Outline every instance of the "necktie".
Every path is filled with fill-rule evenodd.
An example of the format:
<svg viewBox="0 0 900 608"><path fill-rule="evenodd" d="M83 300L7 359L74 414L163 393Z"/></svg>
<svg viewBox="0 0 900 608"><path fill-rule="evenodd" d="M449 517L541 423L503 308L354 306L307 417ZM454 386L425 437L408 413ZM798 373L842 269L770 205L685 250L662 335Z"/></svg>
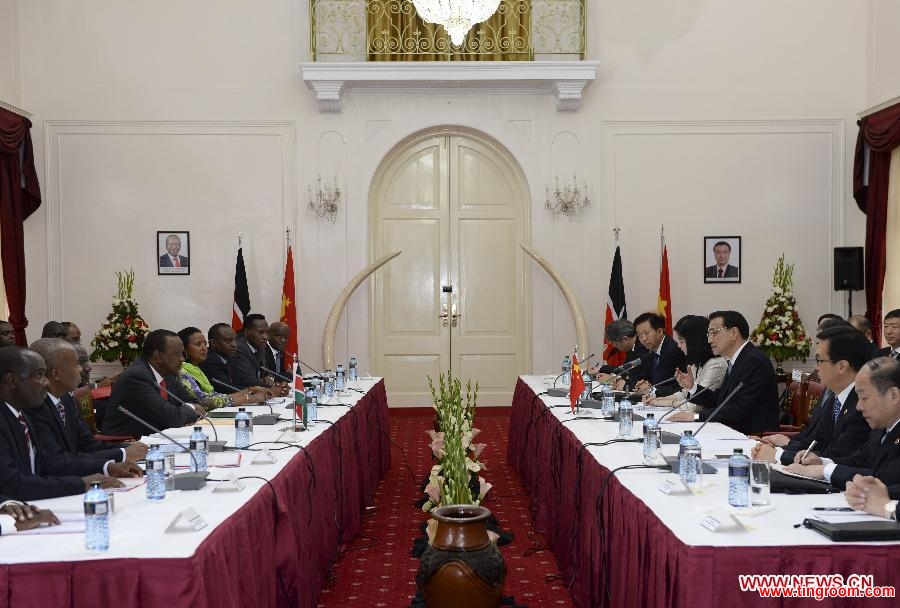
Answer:
<svg viewBox="0 0 900 608"><path fill-rule="evenodd" d="M167 384L165 379L161 379L159 383L159 389L160 395L163 399L168 400Z"/></svg>
<svg viewBox="0 0 900 608"><path fill-rule="evenodd" d="M33 451L33 446L31 441L29 429L24 417L20 411L18 416L18 420L22 427L25 440L26 448L28 455L30 469L32 473L34 472L33 467L32 455Z"/></svg>
<svg viewBox="0 0 900 608"><path fill-rule="evenodd" d="M730 374L732 370L733 364L731 360L728 360L727 363L726 376Z"/></svg>
<svg viewBox="0 0 900 608"><path fill-rule="evenodd" d="M173 258L174 260L174 267L181 267L180 260L180 258Z"/></svg>
<svg viewBox="0 0 900 608"><path fill-rule="evenodd" d="M842 408L842 404L836 395L834 399L833 414L833 419L835 423L836 423L839 416Z"/></svg>
<svg viewBox="0 0 900 608"><path fill-rule="evenodd" d="M896 349L892 350L890 354L891 358L895 359L896 360L900 359L900 350Z"/></svg>
<svg viewBox="0 0 900 608"><path fill-rule="evenodd" d="M724 272L722 268L719 268L718 271L718 277L716 278L723 278L724 274Z"/></svg>
<svg viewBox="0 0 900 608"><path fill-rule="evenodd" d="M660 357L659 353L654 352L653 355L653 366L652 370L654 374L655 375L658 369L660 361Z"/></svg>
<svg viewBox="0 0 900 608"><path fill-rule="evenodd" d="M64 405L60 400L56 405L56 407L64 428L66 424L66 418Z"/></svg>

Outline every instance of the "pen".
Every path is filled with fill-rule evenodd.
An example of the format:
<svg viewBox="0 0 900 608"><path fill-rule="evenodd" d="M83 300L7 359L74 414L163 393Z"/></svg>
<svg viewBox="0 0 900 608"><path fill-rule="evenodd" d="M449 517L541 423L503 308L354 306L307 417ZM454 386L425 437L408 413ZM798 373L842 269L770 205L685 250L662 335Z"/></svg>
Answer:
<svg viewBox="0 0 900 608"><path fill-rule="evenodd" d="M816 440L813 440L810 445L800 458L799 463L802 464L804 459L806 458L808 454L813 448L816 444Z"/></svg>
<svg viewBox="0 0 900 608"><path fill-rule="evenodd" d="M849 507L815 507L811 510L818 511L826 511L847 512L851 512L855 510Z"/></svg>

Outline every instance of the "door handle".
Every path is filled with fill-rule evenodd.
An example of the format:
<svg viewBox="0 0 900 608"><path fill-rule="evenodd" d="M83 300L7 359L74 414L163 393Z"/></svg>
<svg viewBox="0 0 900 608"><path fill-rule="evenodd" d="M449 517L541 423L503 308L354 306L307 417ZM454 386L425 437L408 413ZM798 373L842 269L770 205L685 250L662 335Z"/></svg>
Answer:
<svg viewBox="0 0 900 608"><path fill-rule="evenodd" d="M437 317L443 321L441 323L443 327L448 327L450 315L448 312L446 303L442 303L442 312Z"/></svg>
<svg viewBox="0 0 900 608"><path fill-rule="evenodd" d="M451 306L451 315L450 313L451 325L453 327L458 327L458 320L462 315L457 312L457 304L453 303Z"/></svg>

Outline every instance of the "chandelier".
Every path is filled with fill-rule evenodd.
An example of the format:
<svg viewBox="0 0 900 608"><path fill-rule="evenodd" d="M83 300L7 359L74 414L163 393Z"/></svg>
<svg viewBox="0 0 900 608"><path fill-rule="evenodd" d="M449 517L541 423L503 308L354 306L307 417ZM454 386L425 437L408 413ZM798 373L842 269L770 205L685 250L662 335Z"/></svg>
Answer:
<svg viewBox="0 0 900 608"><path fill-rule="evenodd" d="M338 181L336 174L333 181L330 185L327 181L324 185L321 176L317 176L317 186L314 192L311 186L308 187L308 207L315 213L317 217L326 218L333 224L335 223L338 209L342 198L342 193Z"/></svg>
<svg viewBox="0 0 900 608"><path fill-rule="evenodd" d="M412 0L418 14L425 22L438 24L443 26L450 36L453 45L460 46L463 42L468 31L476 24L485 21L495 13L501 0Z"/></svg>
<svg viewBox="0 0 900 608"><path fill-rule="evenodd" d="M561 190L559 178L557 175L555 189L551 190L548 183L546 191L545 209L553 215L565 215L571 219L582 212L584 208L590 205L586 183L579 187L577 181L577 174L573 174L573 180L571 184L565 183Z"/></svg>

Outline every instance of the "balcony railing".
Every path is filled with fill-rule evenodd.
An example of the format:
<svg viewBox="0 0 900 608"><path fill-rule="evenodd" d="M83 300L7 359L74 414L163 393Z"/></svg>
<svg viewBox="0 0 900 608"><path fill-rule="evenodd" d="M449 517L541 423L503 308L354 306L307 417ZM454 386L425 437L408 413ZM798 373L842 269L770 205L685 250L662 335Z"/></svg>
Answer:
<svg viewBox="0 0 900 608"><path fill-rule="evenodd" d="M476 60L481 59L544 60L583 60L585 49L585 0L503 0L496 15L486 22L473 27L460 47L453 47L442 27L422 24L414 15L415 10L411 0L310 0L311 13L311 51L315 61L396 61L430 59Z"/></svg>

